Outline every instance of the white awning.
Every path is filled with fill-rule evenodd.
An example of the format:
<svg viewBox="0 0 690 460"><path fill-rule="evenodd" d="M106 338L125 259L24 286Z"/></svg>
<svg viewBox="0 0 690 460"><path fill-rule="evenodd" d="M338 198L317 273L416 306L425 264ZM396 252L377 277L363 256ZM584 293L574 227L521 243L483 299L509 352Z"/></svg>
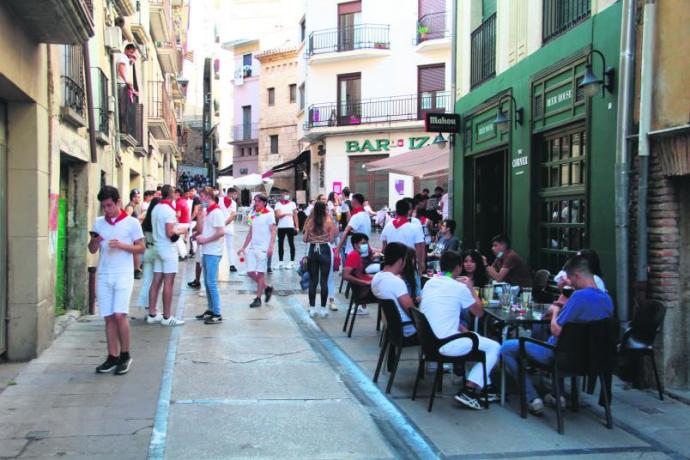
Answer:
<svg viewBox="0 0 690 460"><path fill-rule="evenodd" d="M371 172L382 171L386 171L423 178L427 178L447 176L448 172L449 158L449 146L444 146L432 145L423 148L409 151L404 153L368 163L366 165L367 170Z"/></svg>

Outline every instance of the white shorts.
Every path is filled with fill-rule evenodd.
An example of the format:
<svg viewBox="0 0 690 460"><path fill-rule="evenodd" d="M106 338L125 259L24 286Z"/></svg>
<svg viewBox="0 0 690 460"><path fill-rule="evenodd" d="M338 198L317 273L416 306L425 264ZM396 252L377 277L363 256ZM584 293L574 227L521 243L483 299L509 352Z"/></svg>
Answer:
<svg viewBox="0 0 690 460"><path fill-rule="evenodd" d="M175 246L171 246L169 247L157 248L157 253L154 260L153 267L153 273L162 273L166 274L177 273L179 264L178 253Z"/></svg>
<svg viewBox="0 0 690 460"><path fill-rule="evenodd" d="M267 269L267 253L266 251L250 248L245 251L246 263L246 268L248 272L252 272L265 273Z"/></svg>
<svg viewBox="0 0 690 460"><path fill-rule="evenodd" d="M107 317L117 313L128 314L130 302L134 284L134 279L131 272L114 274L98 273L96 283L96 292L98 307L101 317Z"/></svg>

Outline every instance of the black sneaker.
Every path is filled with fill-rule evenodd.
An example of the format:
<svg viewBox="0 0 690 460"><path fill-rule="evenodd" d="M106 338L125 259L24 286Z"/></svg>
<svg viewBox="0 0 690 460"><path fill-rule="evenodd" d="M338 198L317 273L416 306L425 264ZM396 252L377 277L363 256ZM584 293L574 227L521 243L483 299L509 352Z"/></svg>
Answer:
<svg viewBox="0 0 690 460"><path fill-rule="evenodd" d="M213 316L213 312L209 310L206 310L206 311L199 315L197 315L194 317L198 320L206 320L210 317Z"/></svg>
<svg viewBox="0 0 690 460"><path fill-rule="evenodd" d="M142 278L143 274L142 270L137 269L137 270L134 271L134 279L138 279L137 280Z"/></svg>
<svg viewBox="0 0 690 460"><path fill-rule="evenodd" d="M270 286L266 286L264 293L264 299L266 303L271 299L273 292L274 288Z"/></svg>
<svg viewBox="0 0 690 460"><path fill-rule="evenodd" d="M268 274L272 274L273 272L274 271L270 268L268 268L267 271Z"/></svg>
<svg viewBox="0 0 690 460"><path fill-rule="evenodd" d="M221 315L216 315L212 314L207 318L205 319L204 324L210 325L214 324L218 324L222 323L223 320Z"/></svg>
<svg viewBox="0 0 690 460"><path fill-rule="evenodd" d="M257 296L249 306L251 308L256 308L261 307L261 299L258 297Z"/></svg>
<svg viewBox="0 0 690 460"><path fill-rule="evenodd" d="M122 375L127 373L130 369L133 360L130 356L125 360L119 360L119 361L115 370L115 374L118 375Z"/></svg>
<svg viewBox="0 0 690 460"><path fill-rule="evenodd" d="M238 271L236 267L234 265L230 265L229 270L231 272L236 272Z"/></svg>
<svg viewBox="0 0 690 460"><path fill-rule="evenodd" d="M467 388L465 388L454 396L454 399L461 404L466 407L475 410L481 410L485 407L479 402L478 396L476 392Z"/></svg>
<svg viewBox="0 0 690 460"><path fill-rule="evenodd" d="M197 289L199 289L201 286L200 282L195 280L196 281L188 282L187 284L190 288Z"/></svg>
<svg viewBox="0 0 690 460"><path fill-rule="evenodd" d="M96 368L96 373L107 373L111 372L116 369L119 363L119 358L114 356L108 356L105 362L100 365Z"/></svg>

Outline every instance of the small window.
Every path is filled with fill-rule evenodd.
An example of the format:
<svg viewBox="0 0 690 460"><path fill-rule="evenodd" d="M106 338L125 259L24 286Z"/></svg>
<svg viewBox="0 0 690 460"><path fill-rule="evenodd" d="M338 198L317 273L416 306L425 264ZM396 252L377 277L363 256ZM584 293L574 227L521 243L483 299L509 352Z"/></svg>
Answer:
<svg viewBox="0 0 690 460"><path fill-rule="evenodd" d="M270 153L273 154L277 154L278 152L278 135L270 135Z"/></svg>
<svg viewBox="0 0 690 460"><path fill-rule="evenodd" d="M290 84L289 87L289 102L291 103L295 103L296 101L296 84Z"/></svg>
<svg viewBox="0 0 690 460"><path fill-rule="evenodd" d="M245 156L245 150L244 148L240 148L240 156L243 157Z"/></svg>
<svg viewBox="0 0 690 460"><path fill-rule="evenodd" d="M243 65L246 66L252 66L252 54L250 53L243 55Z"/></svg>
<svg viewBox="0 0 690 460"><path fill-rule="evenodd" d="M305 106L305 85L303 82L299 87L299 110L304 110Z"/></svg>
<svg viewBox="0 0 690 460"><path fill-rule="evenodd" d="M275 104L275 88L268 88L268 105L270 106L274 106Z"/></svg>

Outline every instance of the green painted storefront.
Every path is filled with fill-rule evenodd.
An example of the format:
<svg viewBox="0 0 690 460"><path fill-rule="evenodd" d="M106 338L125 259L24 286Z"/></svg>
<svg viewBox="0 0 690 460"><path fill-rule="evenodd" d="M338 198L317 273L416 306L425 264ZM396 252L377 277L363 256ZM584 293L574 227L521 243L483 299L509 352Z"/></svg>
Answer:
<svg viewBox="0 0 690 460"><path fill-rule="evenodd" d="M481 85L456 102L456 111L462 118L462 134L456 145L454 167L454 212L465 248L477 247L488 253L488 240L498 231L505 231L512 239L514 248L528 259L533 268L555 268L574 250L589 246L601 256L602 268L609 292L615 292L614 183L618 84L610 92L587 99L577 85L583 74L587 54L593 48L605 54L607 65L618 70L621 12L621 3L617 2L549 43L514 66ZM503 134L493 125L499 102L504 112L510 109L509 95L514 96L518 108L523 108L522 123L515 128L511 112L511 129ZM594 72L602 76L601 60L594 58Z"/></svg>

